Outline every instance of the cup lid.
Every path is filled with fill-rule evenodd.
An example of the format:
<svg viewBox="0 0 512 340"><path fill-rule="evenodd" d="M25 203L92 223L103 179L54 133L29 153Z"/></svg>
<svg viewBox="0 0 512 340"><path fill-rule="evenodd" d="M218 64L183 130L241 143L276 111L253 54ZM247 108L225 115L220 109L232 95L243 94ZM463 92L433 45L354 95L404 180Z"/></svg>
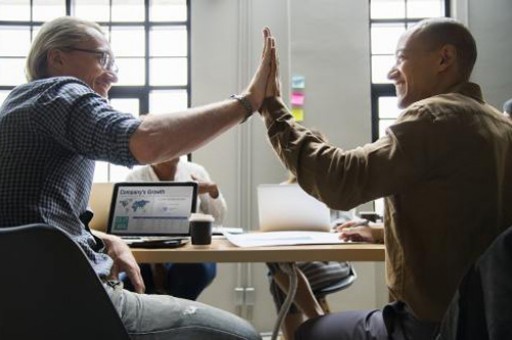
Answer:
<svg viewBox="0 0 512 340"><path fill-rule="evenodd" d="M189 218L189 222L201 221L202 222L214 222L214 218L213 216L209 214L197 213L192 213L190 217Z"/></svg>

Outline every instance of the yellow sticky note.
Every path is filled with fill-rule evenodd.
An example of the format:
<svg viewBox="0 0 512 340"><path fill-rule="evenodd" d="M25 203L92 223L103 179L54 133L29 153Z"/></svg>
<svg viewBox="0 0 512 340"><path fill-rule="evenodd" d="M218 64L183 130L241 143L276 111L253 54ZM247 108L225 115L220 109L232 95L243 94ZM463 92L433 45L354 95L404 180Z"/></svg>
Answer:
<svg viewBox="0 0 512 340"><path fill-rule="evenodd" d="M295 107L293 108L292 109L292 114L295 120L299 122L304 120L304 112L303 108L299 107Z"/></svg>

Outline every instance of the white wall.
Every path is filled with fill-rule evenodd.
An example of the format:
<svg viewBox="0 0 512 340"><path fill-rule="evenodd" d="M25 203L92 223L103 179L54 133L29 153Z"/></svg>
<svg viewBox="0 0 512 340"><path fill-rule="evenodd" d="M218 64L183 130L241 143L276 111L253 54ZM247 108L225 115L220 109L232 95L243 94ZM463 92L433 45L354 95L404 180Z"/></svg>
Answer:
<svg viewBox="0 0 512 340"><path fill-rule="evenodd" d="M370 141L370 97L368 1L351 0L193 0L191 5L192 13L192 102L194 106L223 99L242 90L255 70L261 50L261 27L269 25L277 39L284 90L288 91L291 75L300 74L306 77L305 125L318 128L325 132L331 142L344 148L350 148ZM255 189L259 183L279 182L286 176L286 172L273 154L266 140L263 124L258 117L253 117L251 121L233 129L193 154L194 161L204 164L224 192L229 208L226 225L253 228L257 227L257 217ZM512 66L512 44L509 36L512 31L512 0L460 0L458 13L464 16L477 41L480 56L475 71L474 79L482 84L487 100L499 107L505 99L512 97L512 87L510 73ZM247 318L261 331L270 331L275 315L268 288L264 264L245 265L221 264L216 281L203 293L200 300L237 313ZM387 300L387 294L384 285L384 270L382 264L355 263L360 279L348 290L329 298L334 310L380 307ZM235 299L242 297L234 293L236 286L255 287L254 299L258 302L253 307L245 308L236 307Z"/></svg>
<svg viewBox="0 0 512 340"><path fill-rule="evenodd" d="M488 102L501 110L503 103L512 97L512 2L511 0L490 0L486 1L470 0L468 7L468 24L475 37L478 49L478 58L472 78L482 86L484 97Z"/></svg>

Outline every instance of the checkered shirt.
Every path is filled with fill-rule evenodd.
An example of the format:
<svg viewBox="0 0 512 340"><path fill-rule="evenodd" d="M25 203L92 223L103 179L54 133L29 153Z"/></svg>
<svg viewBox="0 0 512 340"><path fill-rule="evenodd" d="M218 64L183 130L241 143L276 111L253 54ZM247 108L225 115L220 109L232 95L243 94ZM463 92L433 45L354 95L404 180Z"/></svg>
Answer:
<svg viewBox="0 0 512 340"><path fill-rule="evenodd" d="M96 159L130 167L138 163L129 151L129 138L141 122L131 115L115 111L107 102L84 83L75 78L67 77L57 77L31 82L17 87L9 95L0 108L0 227L21 225L31 223L46 223L61 229L68 233L84 250L98 275L103 276L108 275L113 262L103 251L103 243L93 237L80 220L80 215L86 211Z"/></svg>

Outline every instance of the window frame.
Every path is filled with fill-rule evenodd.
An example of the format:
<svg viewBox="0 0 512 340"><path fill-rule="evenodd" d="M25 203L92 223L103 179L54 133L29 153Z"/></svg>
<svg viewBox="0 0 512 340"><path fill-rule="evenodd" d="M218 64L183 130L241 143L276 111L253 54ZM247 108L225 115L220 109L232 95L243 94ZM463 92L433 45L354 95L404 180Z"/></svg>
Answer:
<svg viewBox="0 0 512 340"><path fill-rule="evenodd" d="M139 112L130 112L135 115L139 116L150 112L149 102L151 92L157 90L185 91L187 98L186 105L189 109L192 101L191 94L192 85L191 70L191 0L185 0L186 10L186 17L184 21L150 21L150 12L151 0L144 0L144 21L113 21L112 9L115 4L113 0L108 0L109 17L109 21L94 21L100 25L111 40L111 33L114 27L144 27L144 58L144 67L145 73L144 84L140 85L113 85L109 92L109 99L137 99L139 102ZM150 33L153 28L162 27L172 27L172 26L185 28L187 36L187 55L182 57L187 60L187 81L185 85L150 85L150 65L152 57L150 54ZM9 28L16 27L28 27L30 31L30 43L34 38L34 29L43 25L45 21L34 21L34 2L30 0L28 4L30 12L29 21L0 21L0 26ZM74 8L73 0L63 0L65 7L65 16L73 16ZM108 163L106 178L112 182L112 164ZM10 91L18 85L0 85L0 91ZM1 57L7 59L19 58L19 56L9 55ZM191 154L186 157L191 161ZM173 56L164 57L162 58L172 58Z"/></svg>
<svg viewBox="0 0 512 340"><path fill-rule="evenodd" d="M371 134L373 142L379 139L379 122L381 121L378 102L380 97L395 97L396 93L394 85L390 83L374 83L371 81ZM372 53L371 46L372 48L371 39L371 29L374 24L402 24L406 27L420 21L425 18L407 18L407 4L408 0L403 0L405 5L405 18L395 19L371 19L371 0L369 0L369 11L368 15L369 19L370 49L370 79L372 79L373 74L372 65L372 56L377 55ZM451 17L451 7L450 0L440 0L444 2L444 17Z"/></svg>

